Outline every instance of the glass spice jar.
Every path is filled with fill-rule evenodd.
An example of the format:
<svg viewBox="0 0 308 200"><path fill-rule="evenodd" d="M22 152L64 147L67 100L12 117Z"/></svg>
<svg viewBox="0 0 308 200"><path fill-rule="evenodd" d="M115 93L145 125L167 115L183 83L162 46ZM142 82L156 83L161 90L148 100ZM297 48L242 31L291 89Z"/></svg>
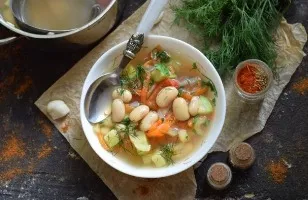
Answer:
<svg viewBox="0 0 308 200"><path fill-rule="evenodd" d="M244 102L249 103L257 103L263 100L266 94L270 88L272 84L273 80L273 74L271 70L268 65L260 60L254 59L250 59L242 62L238 64L234 73L233 77L233 81L236 92L241 98Z"/></svg>
<svg viewBox="0 0 308 200"><path fill-rule="evenodd" d="M242 142L232 147L229 152L229 162L234 168L242 170L245 170L251 167L253 164L256 158L255 152L251 145L247 144L249 143Z"/></svg>
<svg viewBox="0 0 308 200"><path fill-rule="evenodd" d="M219 162L211 165L207 173L207 181L210 186L214 189L218 190L222 190L228 187L231 182L232 178L232 173L230 167L223 163Z"/></svg>

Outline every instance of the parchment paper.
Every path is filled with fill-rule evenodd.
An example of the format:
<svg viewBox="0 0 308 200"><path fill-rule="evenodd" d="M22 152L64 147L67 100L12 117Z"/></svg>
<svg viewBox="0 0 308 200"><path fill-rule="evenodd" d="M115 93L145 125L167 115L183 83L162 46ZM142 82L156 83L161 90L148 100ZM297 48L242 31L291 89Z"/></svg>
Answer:
<svg viewBox="0 0 308 200"><path fill-rule="evenodd" d="M44 93L35 103L39 108L54 124L71 145L114 193L120 199L194 199L196 190L196 185L193 168L174 176L160 179L142 179L129 176L116 171L101 160L90 147L83 133L80 122L79 109L80 97L83 83L90 68L101 55L113 46L129 38L134 32L149 2L147 2L94 49ZM277 34L277 47L279 54L277 62L278 66L282 68L280 74L280 82L275 81L273 86L264 101L261 105L246 105L240 102L234 92L230 78L226 78L224 82L227 100L227 112L225 124L222 132L217 142L211 151L227 151L232 144L242 141L262 130L281 92L300 63L305 54L302 50L307 39L307 35L304 28L301 24L297 24L289 25L286 21L282 21ZM202 43L199 38L191 34L184 27L173 25L173 21L174 17L169 7L165 9L163 20L153 28L152 33L174 37L183 40L199 48ZM62 99L70 107L71 111L67 118L59 121L53 121L46 113L46 106L50 100ZM179 2L177 0L170 0L171 4Z"/></svg>

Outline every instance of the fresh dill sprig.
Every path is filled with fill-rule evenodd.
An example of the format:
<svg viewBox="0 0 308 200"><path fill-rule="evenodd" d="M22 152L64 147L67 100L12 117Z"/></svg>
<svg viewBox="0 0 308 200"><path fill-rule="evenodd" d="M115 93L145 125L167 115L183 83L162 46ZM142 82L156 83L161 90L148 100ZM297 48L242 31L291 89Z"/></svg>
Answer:
<svg viewBox="0 0 308 200"><path fill-rule="evenodd" d="M285 11L290 2L283 3L284 9L279 4L279 0L190 0L183 0L181 5L172 7L176 17L175 22L179 23L183 22L189 30L201 36L204 39L203 52L214 65L219 73L223 75L234 69L237 64L242 61L251 58L259 59L267 63L275 73L275 62L277 55L273 36L278 26L282 16L281 10Z"/></svg>
<svg viewBox="0 0 308 200"><path fill-rule="evenodd" d="M162 146L160 150L161 153L160 154L166 161L168 165L173 164L174 162L172 158L175 154L176 155L174 148L174 144L173 143L169 143L169 144Z"/></svg>
<svg viewBox="0 0 308 200"><path fill-rule="evenodd" d="M156 53L156 57L160 60L161 63L168 63L169 62L171 58L166 51L161 51Z"/></svg>
<svg viewBox="0 0 308 200"><path fill-rule="evenodd" d="M195 61L192 65L192 69L190 70L197 70L198 68L196 63Z"/></svg>
<svg viewBox="0 0 308 200"><path fill-rule="evenodd" d="M144 81L146 72L142 65L137 65L136 70L136 79L140 81L142 84Z"/></svg>

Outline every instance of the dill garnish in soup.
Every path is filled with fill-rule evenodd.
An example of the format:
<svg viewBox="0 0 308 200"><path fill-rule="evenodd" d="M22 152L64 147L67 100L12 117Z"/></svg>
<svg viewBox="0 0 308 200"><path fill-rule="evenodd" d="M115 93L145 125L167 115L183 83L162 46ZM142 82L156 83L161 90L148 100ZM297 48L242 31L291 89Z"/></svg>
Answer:
<svg viewBox="0 0 308 200"><path fill-rule="evenodd" d="M103 121L94 126L94 130L102 146L107 150L114 153L118 156L126 161L141 166L153 166L160 167L167 166L185 158L191 154L201 143L206 136L212 119L215 112L215 102L216 90L211 80L199 72L197 64L182 56L173 56L164 50L161 46L158 46L150 52L144 51L139 53L137 57L124 69L121 75L121 86L113 91L112 96L111 114Z"/></svg>

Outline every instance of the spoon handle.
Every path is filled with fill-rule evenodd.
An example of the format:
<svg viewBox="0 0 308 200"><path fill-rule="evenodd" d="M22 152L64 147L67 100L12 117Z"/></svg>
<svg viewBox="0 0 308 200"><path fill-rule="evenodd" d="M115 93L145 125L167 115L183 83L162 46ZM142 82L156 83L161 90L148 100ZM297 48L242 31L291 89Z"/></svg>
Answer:
<svg viewBox="0 0 308 200"><path fill-rule="evenodd" d="M154 25L157 18L158 18L162 11L165 5L167 4L168 0L151 0L151 1L145 13L142 18L140 23L137 28L136 33L137 34L132 35L127 44L127 46L123 53L124 53L125 57L130 58L128 59L133 59L140 50L143 44L145 35L148 34Z"/></svg>
<svg viewBox="0 0 308 200"><path fill-rule="evenodd" d="M142 18L140 23L137 28L136 33L138 34L142 34L146 35L151 30L155 23L155 22L161 13L165 5L167 4L168 0L151 0L151 1L145 13Z"/></svg>

